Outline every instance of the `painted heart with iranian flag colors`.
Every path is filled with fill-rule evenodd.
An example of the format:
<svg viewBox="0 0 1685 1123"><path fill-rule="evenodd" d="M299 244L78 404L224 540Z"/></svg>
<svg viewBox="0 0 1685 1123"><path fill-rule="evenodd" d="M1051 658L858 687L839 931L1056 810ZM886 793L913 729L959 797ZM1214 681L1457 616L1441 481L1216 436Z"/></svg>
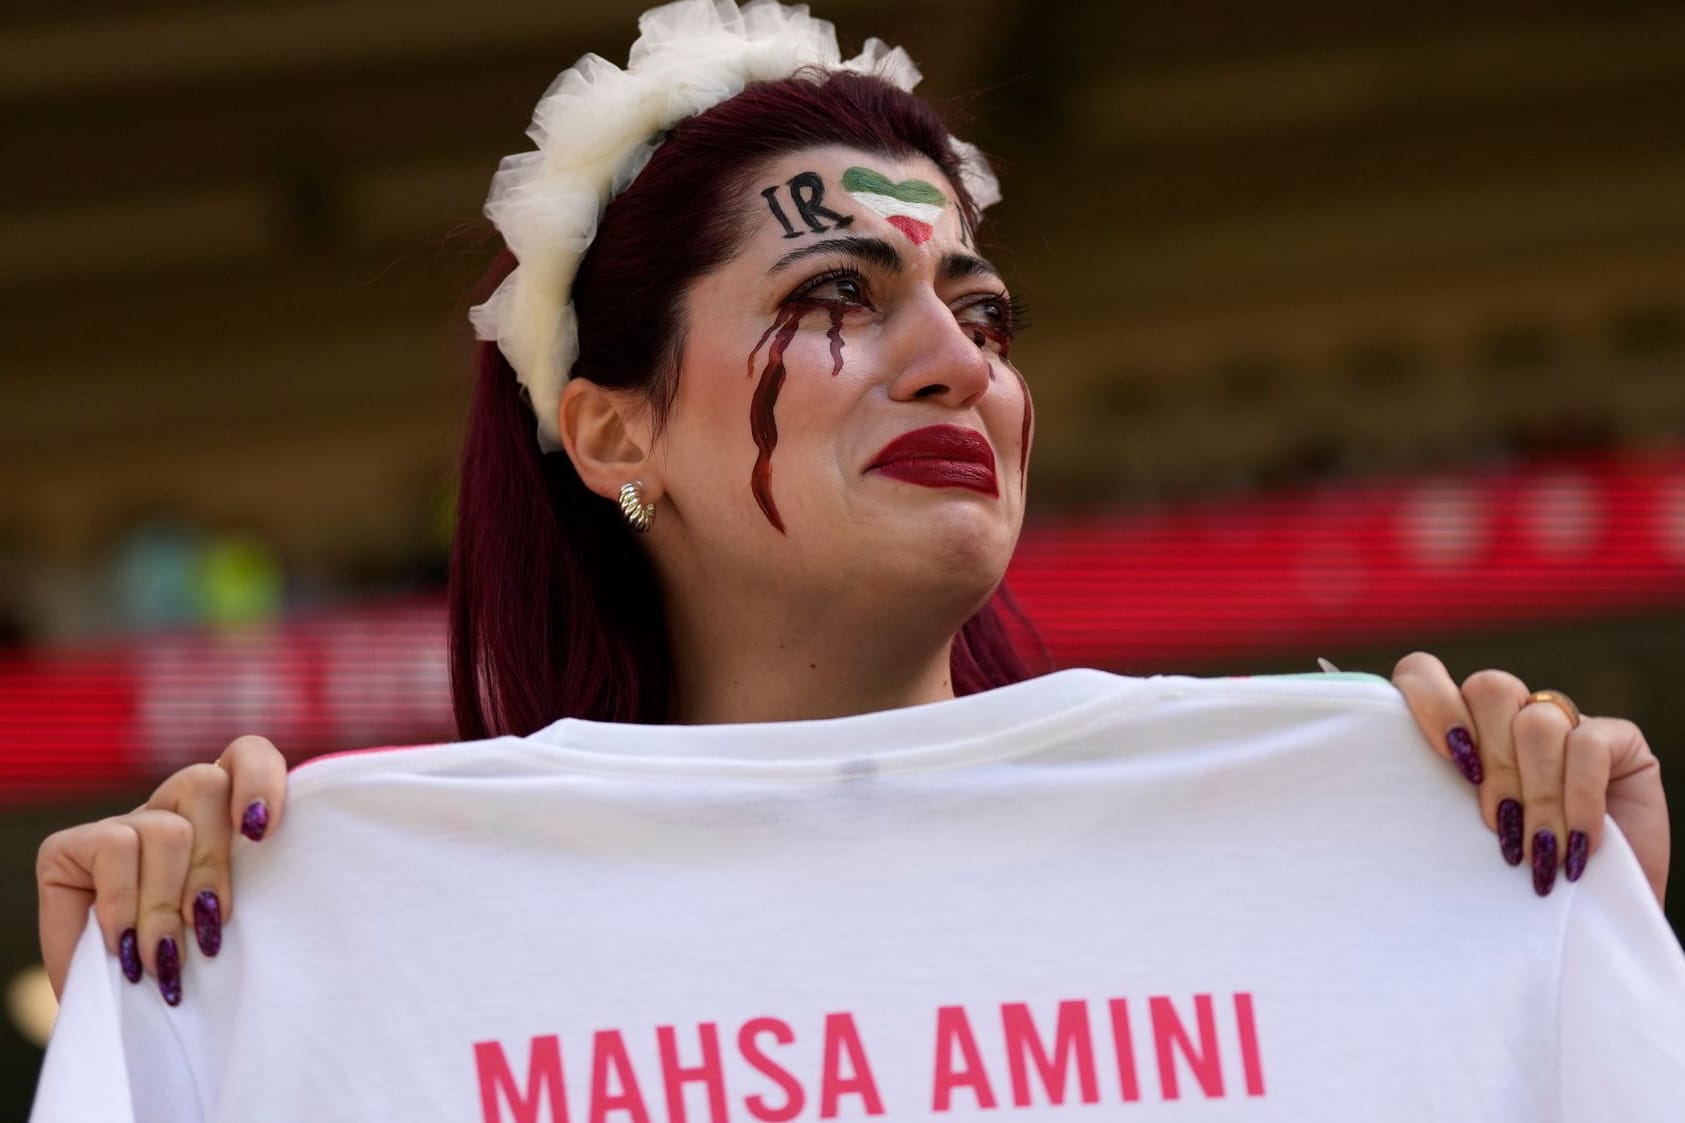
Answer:
<svg viewBox="0 0 1685 1123"><path fill-rule="evenodd" d="M880 172L857 166L846 170L841 179L842 186L856 201L877 213L916 244L923 244L932 236L934 225L948 201L939 188L924 180L912 179L894 182Z"/></svg>

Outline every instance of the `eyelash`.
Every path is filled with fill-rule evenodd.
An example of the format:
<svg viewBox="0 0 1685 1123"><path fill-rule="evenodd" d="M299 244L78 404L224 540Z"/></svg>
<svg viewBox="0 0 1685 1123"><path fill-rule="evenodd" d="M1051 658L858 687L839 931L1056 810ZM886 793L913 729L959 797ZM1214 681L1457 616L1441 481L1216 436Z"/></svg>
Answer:
<svg viewBox="0 0 1685 1123"><path fill-rule="evenodd" d="M830 305L847 302L811 298L810 294L828 284L841 280L853 280L864 290L868 288L868 280L862 272L851 266L842 266L827 271L803 283L786 299L785 304L807 301L812 303ZM863 297L859 303L868 308L875 307Z"/></svg>
<svg viewBox="0 0 1685 1123"><path fill-rule="evenodd" d="M1008 298L1008 303L1011 313L1011 321L1014 334L1020 333L1028 329L1032 324L1029 304L1023 299L1014 296Z"/></svg>
<svg viewBox="0 0 1685 1123"><path fill-rule="evenodd" d="M784 300L785 305L806 301L817 304L830 305L849 302L813 298L810 294L827 285L842 280L852 280L865 289L869 288L869 281L861 271L851 266L840 266L818 275L803 283ZM995 330L1002 332L1009 341L1030 326L1029 307L1026 302L1001 290L973 301L964 307L971 308L991 301L998 302L1006 313L1004 326ZM875 310L869 299L863 297L857 302L866 308Z"/></svg>
<svg viewBox="0 0 1685 1123"><path fill-rule="evenodd" d="M1002 329L1010 337L1029 328L1029 311L1027 303L1016 297L1010 296L1003 290L981 296L971 301L962 307L969 309L995 304L1004 312Z"/></svg>

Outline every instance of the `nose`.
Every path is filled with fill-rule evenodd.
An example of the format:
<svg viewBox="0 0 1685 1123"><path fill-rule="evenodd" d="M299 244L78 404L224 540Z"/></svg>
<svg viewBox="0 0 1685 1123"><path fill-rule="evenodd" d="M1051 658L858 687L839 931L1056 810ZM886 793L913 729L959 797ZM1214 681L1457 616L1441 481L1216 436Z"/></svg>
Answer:
<svg viewBox="0 0 1685 1123"><path fill-rule="evenodd" d="M892 401L929 400L961 409L975 405L987 392L994 377L988 355L955 318L953 312L934 294L929 294L915 315L909 316L903 327L904 337L898 350L904 360L888 391Z"/></svg>

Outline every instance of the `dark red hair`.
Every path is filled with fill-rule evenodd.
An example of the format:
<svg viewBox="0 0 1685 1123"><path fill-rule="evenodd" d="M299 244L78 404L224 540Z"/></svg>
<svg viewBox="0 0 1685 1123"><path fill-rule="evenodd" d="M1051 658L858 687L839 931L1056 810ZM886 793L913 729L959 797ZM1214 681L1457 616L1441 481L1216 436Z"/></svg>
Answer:
<svg viewBox="0 0 1685 1123"><path fill-rule="evenodd" d="M449 594L453 696L460 737L530 732L563 717L656 723L669 721L674 672L655 573L614 504L587 490L564 453L541 454L532 413L509 365L493 343L479 343L476 382L463 451ZM832 143L896 157L924 154L940 167L956 192L963 216L974 231L980 215L966 189L945 125L927 103L875 78L837 71L758 84L672 129L644 170L607 208L573 286L581 347L571 375L646 394L659 424L671 405L684 344L683 301L691 283L727 260L749 231L738 200L762 166L782 153ZM1001 591L959 630L950 664L956 694L971 693L1031 677L1002 622ZM505 250L487 277L487 293L516 263Z"/></svg>

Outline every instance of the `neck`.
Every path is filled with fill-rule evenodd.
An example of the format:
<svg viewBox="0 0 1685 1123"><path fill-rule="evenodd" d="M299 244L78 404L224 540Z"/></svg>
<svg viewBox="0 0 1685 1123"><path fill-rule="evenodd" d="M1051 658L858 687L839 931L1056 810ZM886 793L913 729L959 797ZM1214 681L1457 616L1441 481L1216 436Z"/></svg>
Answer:
<svg viewBox="0 0 1685 1123"><path fill-rule="evenodd" d="M673 720L686 724L807 720L854 715L954 698L949 661L954 629L933 626L921 641L912 638L907 619L864 621L858 612L835 614L839 619L825 620L803 613L781 618L762 612L727 613L715 621L680 611L669 621L677 684Z"/></svg>

